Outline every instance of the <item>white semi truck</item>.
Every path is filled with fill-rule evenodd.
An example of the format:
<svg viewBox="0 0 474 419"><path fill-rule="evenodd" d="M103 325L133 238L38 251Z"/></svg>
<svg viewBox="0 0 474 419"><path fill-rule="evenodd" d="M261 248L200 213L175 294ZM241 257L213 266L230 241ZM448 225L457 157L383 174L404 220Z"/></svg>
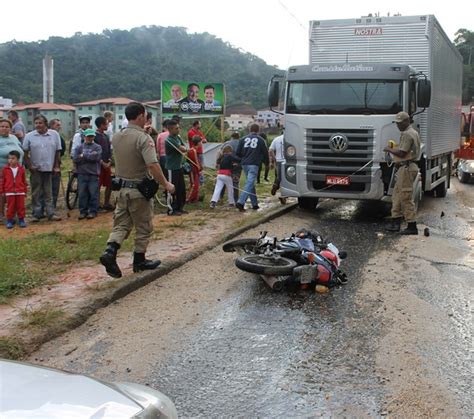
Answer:
<svg viewBox="0 0 474 419"><path fill-rule="evenodd" d="M462 58L433 15L419 16L365 17L357 19L310 21L310 64L290 67L286 73L284 103L285 126L284 143L286 162L283 168L281 191L284 196L297 197L301 208L314 209L320 197L367 200L391 200L394 167L387 161L383 149L393 140L398 144L400 135L396 125L391 122L400 110L409 113L422 141L422 151L419 162L421 176L415 181L414 198L418 204L423 192L434 191L436 196L444 197L449 187L452 153L460 147L459 123L461 112L462 72ZM271 108L279 104L280 80L274 76L269 85L269 101Z"/></svg>

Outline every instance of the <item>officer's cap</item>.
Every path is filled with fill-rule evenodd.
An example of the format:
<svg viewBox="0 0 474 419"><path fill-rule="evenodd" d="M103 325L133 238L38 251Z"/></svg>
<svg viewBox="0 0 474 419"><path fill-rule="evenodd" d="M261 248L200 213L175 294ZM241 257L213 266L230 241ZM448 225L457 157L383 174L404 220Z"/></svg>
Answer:
<svg viewBox="0 0 474 419"><path fill-rule="evenodd" d="M408 113L404 112L399 112L396 116L393 122L395 123L399 123L404 121L406 120L410 120L410 117Z"/></svg>
<svg viewBox="0 0 474 419"><path fill-rule="evenodd" d="M92 118L89 116L79 116L79 122L83 122L81 121L86 120L89 122L90 122Z"/></svg>

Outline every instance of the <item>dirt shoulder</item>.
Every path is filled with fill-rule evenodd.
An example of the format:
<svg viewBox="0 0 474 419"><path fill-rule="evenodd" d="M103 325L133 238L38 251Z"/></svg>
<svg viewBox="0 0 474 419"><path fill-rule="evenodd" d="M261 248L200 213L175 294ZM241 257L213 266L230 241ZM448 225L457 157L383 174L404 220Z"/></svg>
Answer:
<svg viewBox="0 0 474 419"><path fill-rule="evenodd" d="M293 208L295 204L282 205L274 198L262 198L259 211L249 210L242 214L234 209L221 207L211 212L198 209L180 217L171 217L159 214L154 217L155 235L147 251L147 257L163 260L161 266L156 270L138 274L132 273L132 254L128 252L120 252L118 262L125 277L118 280L110 278L98 261L84 261L69 267L63 272L48 278L48 285L35 289L27 297L17 297L0 306L0 357L17 357L27 355L43 343L81 324L97 310L164 275L216 245L225 241L244 231ZM68 222L39 224L23 230L17 229L19 235L48 233L59 229L62 233L74 232L85 227L84 221L78 222L72 210ZM104 214L93 220L86 221L88 229L94 234L95 229L111 228L112 222L112 214ZM8 237L9 231L2 230L0 234L2 238Z"/></svg>

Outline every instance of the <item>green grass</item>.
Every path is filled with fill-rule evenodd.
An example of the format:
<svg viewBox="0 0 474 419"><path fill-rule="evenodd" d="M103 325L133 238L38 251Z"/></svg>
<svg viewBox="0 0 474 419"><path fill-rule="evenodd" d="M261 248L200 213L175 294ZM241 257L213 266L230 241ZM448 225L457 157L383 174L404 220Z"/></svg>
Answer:
<svg viewBox="0 0 474 419"><path fill-rule="evenodd" d="M8 238L0 241L0 303L4 303L13 296L27 294L29 290L48 283L53 275L63 271L75 263L86 260L96 260L105 247L109 231L104 229L91 232L83 231L76 231L70 234L52 233L33 235L23 239ZM131 246L131 240L127 240L124 244L125 251Z"/></svg>
<svg viewBox="0 0 474 419"><path fill-rule="evenodd" d="M35 310L30 310L26 309L21 311L22 322L21 326L24 328L44 328L53 326L64 317L65 314L63 310L54 308L48 305L47 305Z"/></svg>
<svg viewBox="0 0 474 419"><path fill-rule="evenodd" d="M0 358L10 359L15 360L21 358L25 353L23 345L17 338L7 337L0 337Z"/></svg>

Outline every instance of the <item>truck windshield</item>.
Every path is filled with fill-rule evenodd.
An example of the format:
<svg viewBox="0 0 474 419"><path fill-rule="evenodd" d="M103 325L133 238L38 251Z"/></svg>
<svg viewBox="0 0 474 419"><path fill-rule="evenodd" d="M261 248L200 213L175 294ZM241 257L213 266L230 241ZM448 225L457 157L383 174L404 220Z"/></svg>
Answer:
<svg viewBox="0 0 474 419"><path fill-rule="evenodd" d="M291 114L395 114L403 110L402 104L403 82L399 80L343 80L339 81L329 80L322 81L303 81L289 82L286 113Z"/></svg>

